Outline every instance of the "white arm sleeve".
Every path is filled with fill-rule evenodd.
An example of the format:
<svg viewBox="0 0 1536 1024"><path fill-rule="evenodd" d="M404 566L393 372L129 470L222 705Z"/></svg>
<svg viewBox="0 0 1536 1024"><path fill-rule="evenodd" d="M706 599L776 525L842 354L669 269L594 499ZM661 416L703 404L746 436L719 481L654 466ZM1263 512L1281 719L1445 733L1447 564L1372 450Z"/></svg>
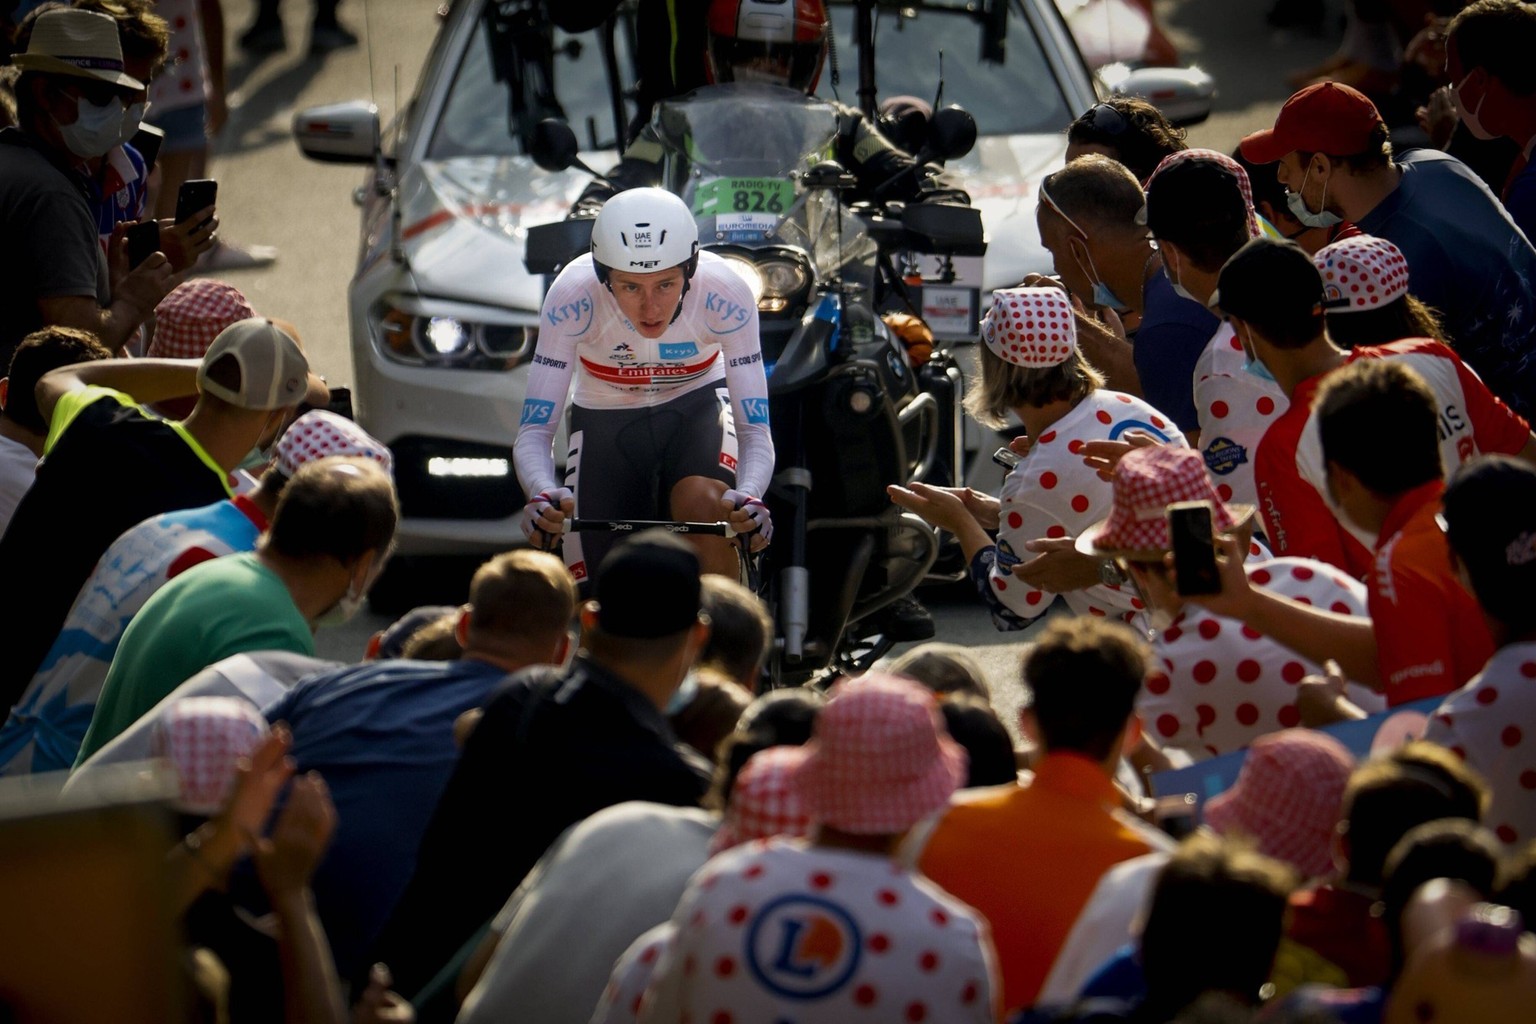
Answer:
<svg viewBox="0 0 1536 1024"><path fill-rule="evenodd" d="M552 452L555 435L565 408L576 357L576 337L563 325L570 322L560 311L580 302L592 302L587 289L570 278L570 272L579 268L575 264L558 277L547 294L541 312L540 332L528 376L528 383L514 447L515 470L525 495L531 496L560 486Z"/></svg>
<svg viewBox="0 0 1536 1024"><path fill-rule="evenodd" d="M770 427L766 380L762 358L757 310L749 289L743 283L738 301L742 301L749 311L747 323L743 328L720 338L722 354L726 362L726 378L738 441L739 460L736 472L736 489L755 497L763 497L772 477L775 461L775 451Z"/></svg>

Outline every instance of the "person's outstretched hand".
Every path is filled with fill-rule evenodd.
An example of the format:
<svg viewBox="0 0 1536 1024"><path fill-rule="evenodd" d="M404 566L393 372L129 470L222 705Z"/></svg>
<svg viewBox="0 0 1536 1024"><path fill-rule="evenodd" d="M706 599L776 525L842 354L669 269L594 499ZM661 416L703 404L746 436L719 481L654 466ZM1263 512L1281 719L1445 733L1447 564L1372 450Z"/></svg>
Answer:
<svg viewBox="0 0 1536 1024"><path fill-rule="evenodd" d="M914 481L905 486L892 484L887 487L887 493L895 504L921 517L932 526L956 533L977 521L958 492L963 489L942 488Z"/></svg>
<svg viewBox="0 0 1536 1024"><path fill-rule="evenodd" d="M1166 443L1140 429L1125 432L1120 440L1099 440L1084 442L1080 453L1085 464L1096 471L1100 478L1108 481L1112 479L1113 473L1121 458L1135 449L1162 445Z"/></svg>
<svg viewBox="0 0 1536 1024"><path fill-rule="evenodd" d="M258 876L275 905L284 898L305 891L314 872L329 845L336 823L336 814L325 783L318 773L310 772L294 780L288 799L273 828L271 835L254 842L253 856Z"/></svg>

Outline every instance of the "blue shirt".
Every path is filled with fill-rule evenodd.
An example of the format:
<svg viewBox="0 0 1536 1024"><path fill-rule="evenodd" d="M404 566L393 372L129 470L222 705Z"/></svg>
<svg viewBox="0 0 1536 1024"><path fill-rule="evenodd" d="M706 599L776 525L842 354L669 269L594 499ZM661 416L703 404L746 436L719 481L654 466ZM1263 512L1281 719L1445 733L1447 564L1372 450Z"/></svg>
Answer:
<svg viewBox="0 0 1536 1024"><path fill-rule="evenodd" d="M1485 184L1464 163L1442 152L1417 149L1398 158L1403 175L1397 188L1356 223L1363 232L1393 241L1409 263L1411 294L1440 312L1451 345L1494 392L1528 420L1536 410L1536 251Z"/></svg>
<svg viewBox="0 0 1536 1024"><path fill-rule="evenodd" d="M1178 295L1165 272L1160 269L1145 283L1143 316L1133 341L1133 358L1140 381L1143 397L1150 406L1169 416L1182 431L1197 430L1199 423L1193 393L1193 375L1196 362L1220 325L1218 318L1197 302Z"/></svg>
<svg viewBox="0 0 1536 1024"><path fill-rule="evenodd" d="M1524 233L1529 241L1536 235L1536 163L1527 163L1517 176L1507 185L1503 200L1504 205L1511 218Z"/></svg>
<svg viewBox="0 0 1536 1024"><path fill-rule="evenodd" d="M60 631L21 698L0 729L0 776L71 768L75 762L119 644L132 619L165 584L191 566L226 554L252 551L267 519L244 497L155 516L124 532L104 553L73 604Z"/></svg>
<svg viewBox="0 0 1536 1024"><path fill-rule="evenodd" d="M286 721L294 735L292 754L300 772L317 770L326 782L338 816L333 842L313 881L318 911L343 978L355 973L414 872L418 846L459 757L452 726L462 712L483 705L507 673L502 669L471 658L448 663L400 660L363 664L306 679L264 711L269 722Z"/></svg>

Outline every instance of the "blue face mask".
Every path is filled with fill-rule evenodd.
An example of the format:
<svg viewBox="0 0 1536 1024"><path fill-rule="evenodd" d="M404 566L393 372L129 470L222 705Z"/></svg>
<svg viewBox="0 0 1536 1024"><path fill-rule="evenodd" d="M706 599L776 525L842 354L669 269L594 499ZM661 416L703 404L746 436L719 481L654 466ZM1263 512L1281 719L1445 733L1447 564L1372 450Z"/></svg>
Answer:
<svg viewBox="0 0 1536 1024"><path fill-rule="evenodd" d="M1093 259L1085 246L1083 251L1087 258L1087 268L1082 267L1082 261L1079 259L1079 265L1093 282L1092 293L1092 303L1098 307L1111 309L1118 313L1124 313L1130 309L1099 276ZM1073 257L1076 258L1076 250Z"/></svg>
<svg viewBox="0 0 1536 1024"><path fill-rule="evenodd" d="M1264 362L1256 356L1250 337L1247 343L1243 345L1245 360L1242 367L1243 371L1264 380L1275 382L1275 378Z"/></svg>
<svg viewBox="0 0 1536 1024"><path fill-rule="evenodd" d="M1314 213L1307 207L1301 195L1310 174L1310 167L1305 174L1301 188L1294 192L1288 192L1286 198L1287 205L1293 217L1308 228L1327 228L1338 224L1342 221L1341 217L1322 208L1320 212ZM1320 202L1325 208L1327 183L1325 183L1323 194Z"/></svg>
<svg viewBox="0 0 1536 1024"><path fill-rule="evenodd" d="M669 700L663 714L670 717L679 713L689 705L697 695L699 688L699 682L696 672L690 671Z"/></svg>

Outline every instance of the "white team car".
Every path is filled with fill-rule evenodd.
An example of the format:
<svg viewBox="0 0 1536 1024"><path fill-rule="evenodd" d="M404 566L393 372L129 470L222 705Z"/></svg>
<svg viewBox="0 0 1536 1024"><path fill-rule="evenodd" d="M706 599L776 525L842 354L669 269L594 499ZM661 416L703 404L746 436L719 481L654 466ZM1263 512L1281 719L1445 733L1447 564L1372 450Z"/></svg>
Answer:
<svg viewBox="0 0 1536 1024"><path fill-rule="evenodd" d="M360 423L393 449L403 520L398 536L402 555L477 554L522 543L519 516L524 499L514 474L511 453L547 280L524 270L526 228L560 219L590 179L581 171L547 172L536 167L523 142L539 119L561 115L582 136L582 159L601 170L617 161L616 141L635 112L631 99L633 27L628 7L607 27L572 36L527 15L533 0L457 0L440 27L408 107L384 132L372 105L362 100L300 111L293 122L303 153L318 160L367 164L371 171L355 195L363 213L359 263L349 290L355 412ZM1149 96L1178 121L1197 121L1210 110L1210 80L1177 68L1090 72L1053 0L986 0L974 3L875 0L878 96L934 96L943 67L943 103L961 105L974 114L981 137L972 153L948 166L981 210L989 239L987 255L957 267L966 283L984 290L1016 283L1028 272L1051 272L1035 226L1036 183L1063 163L1066 125L1101 96L1112 91ZM831 0L844 103L857 104L852 1ZM821 76L820 93L833 94L831 66ZM526 60L526 52L547 48L547 64Z"/></svg>

